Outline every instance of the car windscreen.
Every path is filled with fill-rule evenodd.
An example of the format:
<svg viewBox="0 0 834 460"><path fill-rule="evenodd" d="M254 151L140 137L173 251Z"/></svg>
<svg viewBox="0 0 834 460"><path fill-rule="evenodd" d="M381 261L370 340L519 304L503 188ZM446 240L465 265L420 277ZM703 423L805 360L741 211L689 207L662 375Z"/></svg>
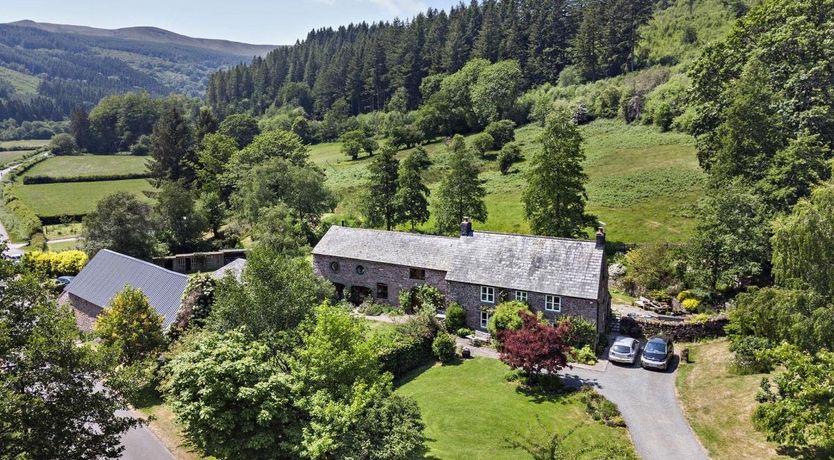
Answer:
<svg viewBox="0 0 834 460"><path fill-rule="evenodd" d="M647 343L644 351L647 353L653 353L666 354L666 344L663 342L651 342Z"/></svg>
<svg viewBox="0 0 834 460"><path fill-rule="evenodd" d="M613 351L617 353L628 353L632 352L630 347L626 345L618 344L619 345L614 345L612 348Z"/></svg>

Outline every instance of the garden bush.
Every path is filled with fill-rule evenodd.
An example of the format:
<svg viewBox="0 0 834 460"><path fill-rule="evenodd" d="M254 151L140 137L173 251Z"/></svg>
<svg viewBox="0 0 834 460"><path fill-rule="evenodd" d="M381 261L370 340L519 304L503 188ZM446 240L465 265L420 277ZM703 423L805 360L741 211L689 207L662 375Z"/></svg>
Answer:
<svg viewBox="0 0 834 460"><path fill-rule="evenodd" d="M445 308L446 302L446 297L441 291L432 286L424 284L415 287L409 290L402 290L399 294L399 303L404 312L409 314L422 311L429 311L434 313L439 309Z"/></svg>
<svg viewBox="0 0 834 460"><path fill-rule="evenodd" d="M453 303L447 308L446 313L445 325L448 332L453 332L466 327L466 314L462 306L457 303Z"/></svg>
<svg viewBox="0 0 834 460"><path fill-rule="evenodd" d="M398 326L394 332L385 334L379 334L375 336L375 346L382 370L390 373L396 378L401 377L416 368L434 359L432 344L437 331L435 324L429 318L422 316L417 316Z"/></svg>
<svg viewBox="0 0 834 460"><path fill-rule="evenodd" d="M731 339L729 350L733 353L732 369L738 374L743 375L762 373L767 373L773 370L773 363L771 358L766 352L773 348L773 344L766 338L751 336L736 336Z"/></svg>
<svg viewBox="0 0 834 460"><path fill-rule="evenodd" d="M40 184L63 183L89 182L122 180L139 179L150 177L148 172L140 172L136 173L99 175L85 175L61 177L45 176L27 176L23 177L23 185Z"/></svg>
<svg viewBox="0 0 834 460"><path fill-rule="evenodd" d="M499 339L500 333L508 329L513 330L517 330L521 328L523 324L521 314L532 314L528 304L517 301L510 301L504 302L498 305L490 317L488 324L488 329L493 338Z"/></svg>
<svg viewBox="0 0 834 460"><path fill-rule="evenodd" d="M466 327L464 327L456 330L456 334L460 337L466 337L472 334L472 330Z"/></svg>
<svg viewBox="0 0 834 460"><path fill-rule="evenodd" d="M592 388L588 386L583 386L581 390L581 400L585 405L587 413L595 420L603 423L609 426L614 426L625 427L626 425L619 410L615 404L608 400L598 393Z"/></svg>
<svg viewBox="0 0 834 460"><path fill-rule="evenodd" d="M688 312L693 312L697 311L701 304L700 300L693 298L688 298L682 301L682 307Z"/></svg>
<svg viewBox="0 0 834 460"><path fill-rule="evenodd" d="M568 330L567 344L572 347L579 349L584 347L593 348L597 338L597 330L595 325L589 321L579 316L570 316L562 319L558 322L567 324Z"/></svg>
<svg viewBox="0 0 834 460"><path fill-rule="evenodd" d="M434 338L432 345L432 350L435 356L440 362L445 364L453 362L456 358L456 344L455 339L452 335L445 333L440 333Z"/></svg>
<svg viewBox="0 0 834 460"><path fill-rule="evenodd" d="M83 251L71 250L72 251L55 252L33 251L25 254L22 259L23 265L31 270L43 273L51 277L74 275L78 274L88 261L88 256Z"/></svg>
<svg viewBox="0 0 834 460"><path fill-rule="evenodd" d="M571 347L571 358L576 362L581 364L592 365L597 363L597 357L594 351L588 344L580 348L575 347Z"/></svg>

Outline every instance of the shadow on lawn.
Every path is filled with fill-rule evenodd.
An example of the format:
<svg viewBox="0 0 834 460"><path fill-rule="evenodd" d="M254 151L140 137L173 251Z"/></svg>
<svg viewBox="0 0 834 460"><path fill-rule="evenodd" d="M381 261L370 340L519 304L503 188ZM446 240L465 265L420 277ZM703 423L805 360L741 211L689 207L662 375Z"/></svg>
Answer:
<svg viewBox="0 0 834 460"><path fill-rule="evenodd" d="M558 401L575 392L584 386L590 386L599 387L598 383L594 380L582 379L576 376L570 375L564 376L558 375L541 375L533 377L509 376L508 380L517 382L516 392L522 394L535 403L553 402Z"/></svg>

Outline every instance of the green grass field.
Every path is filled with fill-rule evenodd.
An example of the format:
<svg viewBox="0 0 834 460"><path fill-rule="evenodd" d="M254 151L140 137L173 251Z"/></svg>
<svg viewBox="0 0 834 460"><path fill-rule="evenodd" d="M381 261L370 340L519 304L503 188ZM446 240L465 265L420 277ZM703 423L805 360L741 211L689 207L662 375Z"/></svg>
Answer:
<svg viewBox="0 0 834 460"><path fill-rule="evenodd" d="M92 211L100 199L108 195L119 191L123 191L137 195L143 200L150 201L142 192L152 190L151 184L146 179L135 179L131 180L47 184L25 185L14 185L15 192L25 204L29 206L38 216L82 215Z"/></svg>
<svg viewBox="0 0 834 460"><path fill-rule="evenodd" d="M428 451L427 458L452 459L489 459L493 460L531 458L523 452L508 446L507 439L529 434L539 437L553 434L542 430L557 430L562 433L580 424L585 424L566 442L573 447L585 446L611 440L630 445L626 430L608 427L592 420L585 410L576 393L547 398L537 398L518 391L516 384L507 382L504 377L509 369L500 361L489 359L473 359L457 365L433 367L421 373L397 389L397 393L414 398L419 405L426 428Z"/></svg>
<svg viewBox="0 0 834 460"><path fill-rule="evenodd" d="M23 150L21 151L0 151L0 168L7 166L17 162L36 152L33 150Z"/></svg>
<svg viewBox="0 0 834 460"><path fill-rule="evenodd" d="M39 77L32 76L3 67L0 67L0 80L8 81L17 92L25 94L34 95L38 93L38 88L40 81Z"/></svg>
<svg viewBox="0 0 834 460"><path fill-rule="evenodd" d="M32 139L28 139L26 140L0 141L0 149L6 149L22 147L34 150L38 148L42 147L48 144L50 140Z"/></svg>
<svg viewBox="0 0 834 460"><path fill-rule="evenodd" d="M677 133L662 133L652 126L627 125L619 121L601 120L581 127L585 139L586 159L585 170L589 177L587 188L589 198L588 209L607 225L609 240L628 243L673 242L685 240L693 230L692 206L701 194L704 175L698 166L693 139L688 135ZM524 218L521 196L525 183L524 175L528 164L522 160L506 177L500 174L496 160L483 162L481 178L486 181L488 216L486 223L476 223L476 229L527 234L529 228ZM367 156L353 162L341 153L339 143L319 144L311 148L311 159L326 171L329 185L341 199L333 219L351 219L359 216L358 195L367 176L367 166L371 160ZM516 137L522 146L526 159L538 148L537 138L541 132L540 126L528 125L517 130ZM436 164L424 175L431 190L436 188L442 174ZM425 146L436 163L446 150L440 142ZM422 230L430 231L433 225L431 221ZM405 151L398 154L402 159L409 152Z"/></svg>
<svg viewBox="0 0 834 460"><path fill-rule="evenodd" d="M59 178L81 176L98 176L135 174L144 173L146 169L147 158L127 155L83 155L81 156L59 156L53 157L39 163L26 172L23 176L45 176Z"/></svg>

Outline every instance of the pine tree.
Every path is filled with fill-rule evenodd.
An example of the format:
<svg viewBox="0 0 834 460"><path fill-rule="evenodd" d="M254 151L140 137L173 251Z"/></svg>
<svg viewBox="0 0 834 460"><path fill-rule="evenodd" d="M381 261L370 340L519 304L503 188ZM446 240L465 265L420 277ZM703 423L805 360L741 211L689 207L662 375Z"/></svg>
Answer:
<svg viewBox="0 0 834 460"><path fill-rule="evenodd" d="M195 178L194 166L197 161L193 141L192 131L187 121L176 107L166 110L155 126L152 137L151 153L152 159L148 167L155 184L158 188L164 181L182 181L186 184L190 184Z"/></svg>
<svg viewBox="0 0 834 460"><path fill-rule="evenodd" d="M582 146L583 140L570 114L565 111L560 111L552 114L548 119L540 141L544 147L533 156L527 178L527 185L522 197L526 217L534 234L573 238L582 236L584 228L592 222L593 217L585 213L585 203L587 199L585 184L588 179L583 170L582 163L585 158Z"/></svg>
<svg viewBox="0 0 834 460"><path fill-rule="evenodd" d="M487 211L484 199L486 194L482 180L478 177L479 171L475 154L467 147L463 136L457 135L451 142L450 146L449 169L438 188L435 206L437 210L437 232L442 233L453 233L458 227L465 216L483 223L487 217Z"/></svg>
<svg viewBox="0 0 834 460"><path fill-rule="evenodd" d="M196 121L195 138L195 144L198 145L202 142L205 136L209 134L214 133L219 129L219 122L212 112L209 108L204 107L201 108Z"/></svg>
<svg viewBox="0 0 834 460"><path fill-rule="evenodd" d="M396 201L402 221L410 223L412 231L419 225L428 221L430 214L428 208L428 198L430 191L423 182L422 173L428 166L426 152L421 146L416 151L409 155L400 165L398 182L399 188L396 194Z"/></svg>
<svg viewBox="0 0 834 460"><path fill-rule="evenodd" d="M373 227L385 226L387 230L391 230L399 223L396 196L398 189L398 176L399 162L396 158L397 149L387 144L376 157L369 167L370 176L363 205L365 216L369 225Z"/></svg>

